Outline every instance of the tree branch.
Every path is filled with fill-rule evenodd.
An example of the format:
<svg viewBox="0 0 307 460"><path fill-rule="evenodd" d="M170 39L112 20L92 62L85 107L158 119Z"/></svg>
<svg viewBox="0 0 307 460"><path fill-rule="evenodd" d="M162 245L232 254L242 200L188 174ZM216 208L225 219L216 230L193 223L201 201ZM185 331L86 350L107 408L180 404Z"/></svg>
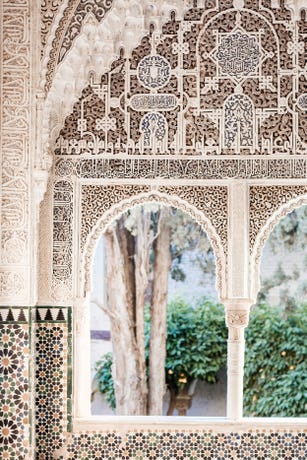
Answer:
<svg viewBox="0 0 307 460"><path fill-rule="evenodd" d="M116 319L118 318L116 314L102 304L97 298L94 298L90 300L93 303L101 309L109 318Z"/></svg>

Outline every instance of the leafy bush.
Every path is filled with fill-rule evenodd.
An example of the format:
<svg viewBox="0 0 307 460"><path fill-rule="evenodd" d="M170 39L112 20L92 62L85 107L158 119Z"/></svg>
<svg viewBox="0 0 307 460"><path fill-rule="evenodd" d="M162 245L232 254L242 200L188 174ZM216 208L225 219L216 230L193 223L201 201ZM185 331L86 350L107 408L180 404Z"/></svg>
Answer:
<svg viewBox="0 0 307 460"><path fill-rule="evenodd" d="M307 305L298 306L285 317L285 313L276 308L272 308L266 305L260 305L252 311L249 325L246 331L246 345L244 391L244 405L245 415L270 417L271 416L289 417L294 416L307 416L307 410L307 324Z"/></svg>
<svg viewBox="0 0 307 460"><path fill-rule="evenodd" d="M175 387L176 393L186 383L195 379L203 380L212 383L217 382L217 375L220 369L226 366L227 342L227 329L225 325L224 312L223 306L215 303L206 299L202 299L194 308L179 298L169 303L167 313L167 332L166 355L166 381L169 386Z"/></svg>
<svg viewBox="0 0 307 460"><path fill-rule="evenodd" d="M244 391L244 408L246 416L280 417L307 416L307 386L306 382L307 368L307 305L302 305L287 313L263 304L252 310L249 325L246 331L246 345ZM168 386L177 392L189 381L199 379L212 383L216 382L219 370L226 365L226 343L227 331L225 324L223 307L205 299L193 308L182 300L176 299L168 305L167 318L167 334L166 381ZM107 353L96 364L98 387L105 396L107 402L114 410L115 400L112 376L112 353ZM148 311L146 317L146 342L147 346L150 329L150 316Z"/></svg>
<svg viewBox="0 0 307 460"><path fill-rule="evenodd" d="M165 369L166 373L166 384L176 392L187 383L195 379L205 380L210 383L216 382L219 370L226 365L227 344L226 343L227 331L225 323L223 306L205 299L193 307L179 298L169 303L167 311L167 336ZM112 375L112 353L107 353L96 364L96 376L99 390L104 394L107 402L114 410L115 406L115 399ZM146 308L145 315L145 343L146 355L148 360L148 351L150 328L150 312Z"/></svg>
<svg viewBox="0 0 307 460"><path fill-rule="evenodd" d="M103 355L101 359L97 361L95 366L96 374L95 376L97 380L99 390L105 397L106 401L112 409L116 409L116 404L114 388L112 374L112 353L109 352Z"/></svg>

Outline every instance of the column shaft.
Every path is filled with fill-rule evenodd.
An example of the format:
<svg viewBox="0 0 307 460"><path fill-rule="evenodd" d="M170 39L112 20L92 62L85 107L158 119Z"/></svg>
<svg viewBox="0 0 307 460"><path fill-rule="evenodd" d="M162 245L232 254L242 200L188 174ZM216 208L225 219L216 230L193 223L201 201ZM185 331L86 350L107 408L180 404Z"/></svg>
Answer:
<svg viewBox="0 0 307 460"><path fill-rule="evenodd" d="M89 307L87 299L83 299L76 302L73 313L74 317L74 391L75 395L74 400L75 404L74 409L74 413L75 417L89 417L91 412L90 406L91 384L90 361L90 330Z"/></svg>
<svg viewBox="0 0 307 460"><path fill-rule="evenodd" d="M244 353L245 349L244 332L244 328L229 327L228 350L228 355L227 376L228 380L227 389L227 417L234 420L242 418L243 414L243 389L244 367Z"/></svg>

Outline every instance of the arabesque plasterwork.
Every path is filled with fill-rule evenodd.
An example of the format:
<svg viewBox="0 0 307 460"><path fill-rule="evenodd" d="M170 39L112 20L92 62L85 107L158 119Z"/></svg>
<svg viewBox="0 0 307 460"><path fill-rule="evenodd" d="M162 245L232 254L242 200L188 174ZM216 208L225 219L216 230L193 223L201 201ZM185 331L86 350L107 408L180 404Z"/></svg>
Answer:
<svg viewBox="0 0 307 460"><path fill-rule="evenodd" d="M152 187L148 185L109 185L94 184L81 186L81 195L80 238L80 258L85 261L80 268L83 278L78 295L82 296L90 289L90 274L93 254L96 243L109 223L131 207L149 202L157 202L163 205L170 205L185 211L199 222L208 234L216 255L217 273L217 286L222 295L225 289L225 282L227 246L227 223L228 219L227 200L227 187L218 187L170 186ZM69 182L60 181L55 183L53 194L53 255L51 297L53 302L68 303L72 301L73 270L79 270L72 255L73 245L73 205L74 201L72 197L73 185Z"/></svg>
<svg viewBox="0 0 307 460"><path fill-rule="evenodd" d="M307 172L306 147L306 74L304 66L304 4L298 0L254 2L239 0L232 1L160 2L153 9L148 2L98 1L50 2L46 0L41 7L42 66L42 85L48 93L37 92L37 112L44 125L39 128L38 147L41 156L35 159L36 164L47 172L55 152L54 171L56 184L63 184L70 180L135 180L216 180L235 179L257 180L268 178L273 181L293 179L305 180ZM29 38L28 7L26 2L20 2L20 15L7 4L3 5L3 17L9 34L13 34L14 40L3 40L3 109L6 116L16 107L14 126L3 117L2 130L3 153L7 155L3 162L2 243L2 293L10 295L12 284L16 286L16 294L23 295L26 282L22 264L17 268L18 261L27 257L29 235L28 230L29 177L24 168L28 162L30 105L29 78ZM73 248L66 245L65 234L60 235L62 217L74 212L70 205L57 207L55 199L53 241L53 255L69 261ZM71 268L63 268L62 261L52 268L54 279L71 276ZM41 200L47 176L36 170L34 175ZM16 67L19 93L6 78ZM79 65L87 54L87 67ZM124 19L126 26L121 33L119 25ZM72 284L63 286L68 294ZM73 187L69 195L73 201ZM12 13L17 22L11 21ZM112 31L118 29L116 37Z"/></svg>
<svg viewBox="0 0 307 460"><path fill-rule="evenodd" d="M0 58L0 98L1 116L0 135L1 167L1 195L0 264L0 297L4 302L13 299L18 302L23 302L29 298L29 282L28 269L30 249L29 232L29 186L30 174L29 170L30 158L31 101L30 74L31 57L30 52L30 36L29 5L27 0L23 0L15 4L9 1L2 1L0 8L1 31Z"/></svg>
<svg viewBox="0 0 307 460"><path fill-rule="evenodd" d="M259 180L265 178L274 181L293 179L303 180L307 178L304 94L305 73L302 58L304 51L301 23L291 21L291 10L285 6L256 5L250 2L234 1L232 7L226 2L209 1L204 7L203 2L185 3L183 7L139 38L140 44L121 51L107 66L111 70L105 71L105 63L98 69L93 62L79 87L78 100L67 97L57 118L51 118L50 145L54 147L54 171L56 188L74 203L74 184L86 182L89 188L96 189L96 181L115 181L114 189L123 201L134 194L150 190L150 182L159 180L157 190L171 195L184 188L172 185L173 180L222 181L226 179ZM79 242L72 243L74 205L60 199L60 208L57 201L58 192L54 192L54 208L52 297L57 301L72 295L72 262L73 244L83 246L87 233L84 225L87 205L81 205L81 234ZM99 18L91 11L80 20L80 35L63 48L59 66L59 77L75 46L81 46L83 33L98 43ZM197 188L196 184L186 188L184 199L200 209L194 193ZM116 2L101 22L105 25L121 10ZM275 196L277 206L287 199L287 189L280 185L281 192ZM225 220L222 240L225 254L230 243L227 239L227 224ZM250 235L254 235L259 218L251 215ZM216 212L226 215L220 206L226 206L226 201L217 200ZM123 181L145 180L143 185L123 185ZM92 227L96 220L89 215L87 219ZM48 104L55 88L52 87L47 98ZM91 46L89 40L83 50L89 51ZM263 223L270 216L266 213L262 214ZM111 197L105 196L109 202L106 209L113 203ZM293 193L301 193L301 188L295 187ZM95 209L95 192L91 200ZM68 183L71 191L67 194Z"/></svg>
<svg viewBox="0 0 307 460"><path fill-rule="evenodd" d="M146 203L152 202L175 207L187 213L201 225L207 233L215 252L217 269L217 287L222 296L225 288L225 283L227 244L227 187L215 187L161 186L155 190L148 186L127 185L117 186L90 185L82 187L81 247L83 247L84 264L82 266L84 281L84 289L87 293L90 288L90 269L95 246L102 233L110 223L122 213L132 207ZM223 201L224 207L218 207L217 203Z"/></svg>
<svg viewBox="0 0 307 460"><path fill-rule="evenodd" d="M276 185L269 186L261 185L252 185L249 189L249 207L250 223L249 230L250 248L251 252L254 250L255 242L262 229L277 211L281 208L283 208L296 199L300 200L304 196L307 194L307 185L290 185L286 186ZM279 220L275 220L276 225ZM283 213L286 215L287 211Z"/></svg>
<svg viewBox="0 0 307 460"><path fill-rule="evenodd" d="M229 330L229 375L236 383L229 388L234 396L243 377L244 329L248 324L248 312L259 288L259 271L262 249L275 224L290 211L307 203L306 0L74 0L4 1L0 5L0 140L1 162L0 300L6 352L10 352L17 361L6 375L5 397L9 400L4 420L16 439L15 448L5 443L3 453L8 458L34 458L35 445L42 460L56 456L55 450L63 448L73 458L88 455L83 439L92 446L94 441L91 433L66 436L71 412L71 390L67 385L71 364L70 308L31 308L39 298L43 305L73 305L76 316L83 314L89 288L92 259L98 239L109 223L132 206L151 201L180 208L201 224L208 234L216 255L219 294L224 302ZM106 441L100 431L96 439L100 448L113 453L112 432ZM253 433L256 444L264 439L270 456L272 434ZM279 436L280 450L286 445L296 450L283 431ZM239 398L229 412L234 420L240 412ZM301 443L295 455L303 457L302 432L294 443ZM248 441L250 432L242 435L242 445ZM45 405L46 390L52 400ZM41 201L40 230L38 210ZM11 421L12 409L17 418ZM232 429L223 424L221 430Z"/></svg>
<svg viewBox="0 0 307 460"><path fill-rule="evenodd" d="M205 8L188 8L184 19L180 21L180 15L168 22L164 26L142 40L141 45L132 52L132 59L128 63L126 51L110 65L112 70L104 74L93 64L87 71L92 74L88 88L77 94L83 108L77 127L72 127L72 118L66 120L66 132L62 130L56 148L60 155L95 154L102 150L105 155L144 154L149 147L156 154L188 156L237 155L303 155L306 151L306 143L300 127L304 122L305 116L296 96L304 93L303 37L297 24L290 22L290 10L276 10L276 16L263 6L244 7L235 2L235 8L225 9L222 1L219 6L213 1ZM89 140L87 126L90 122L86 110L96 100L101 109L100 121L93 132L93 139ZM150 74L160 68L163 63L168 72L167 80L160 86ZM90 21L90 26L85 26L87 33L91 33L97 44L99 40L96 30L95 19L86 18L85 24ZM120 131L114 122L107 122L116 118L121 125L121 112L125 113L125 129ZM225 62L232 63L231 56L236 56L236 64L225 66ZM52 144L59 130L59 125L52 133ZM154 126L159 126L156 136L150 136ZM65 115L65 108L62 103L61 121ZM297 134L293 131L294 125L299 127ZM65 93L65 106L70 97ZM90 43L82 48L89 51ZM82 81L85 88L86 74ZM61 67L61 79L65 78Z"/></svg>

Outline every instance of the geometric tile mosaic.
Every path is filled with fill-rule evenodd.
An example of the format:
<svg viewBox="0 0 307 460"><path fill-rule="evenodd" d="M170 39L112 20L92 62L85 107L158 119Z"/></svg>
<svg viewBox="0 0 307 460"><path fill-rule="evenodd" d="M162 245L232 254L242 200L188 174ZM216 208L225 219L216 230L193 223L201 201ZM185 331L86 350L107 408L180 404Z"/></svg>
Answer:
<svg viewBox="0 0 307 460"><path fill-rule="evenodd" d="M67 308L45 308L41 307L36 309L35 346L35 414L36 448L37 458L40 460L48 460L53 458L54 451L62 446L67 431L68 413L71 407L71 364L69 356L70 354L70 320L70 316Z"/></svg>
<svg viewBox="0 0 307 460"><path fill-rule="evenodd" d="M307 433L294 430L286 430L254 429L246 431L218 432L219 429L176 429L172 426L163 429L155 428L115 431L104 428L96 432L71 433L71 309L66 307L46 307L26 308L0 308L1 321L0 328L0 374L1 378L0 397L0 445L1 459L15 460L26 460L34 458L38 460L68 459L105 460L278 460L307 460ZM29 358L34 351L35 411L32 418L29 402L30 383ZM35 455L31 456L31 420L35 420ZM32 340L34 348L30 349Z"/></svg>
<svg viewBox="0 0 307 460"><path fill-rule="evenodd" d="M1 381L0 394L0 443L1 459L7 459L11 460L28 458L30 447L30 422L29 399L29 357L30 353L29 328L29 324L24 323L27 318L28 310L20 308L0 308L0 377ZM16 324L18 317L21 324Z"/></svg>
<svg viewBox="0 0 307 460"><path fill-rule="evenodd" d="M225 433L216 433L204 430L193 431L183 430L166 430L157 431L149 430L142 430L134 431L123 434L112 431L103 434L99 433L82 433L73 436L71 444L66 448L66 455L58 458L77 459L89 459L98 460L102 459L133 460L202 460L208 459L221 460L239 459L244 460L306 460L307 456L306 440L306 433L295 433L288 431L272 431L258 430L239 433L235 432Z"/></svg>

